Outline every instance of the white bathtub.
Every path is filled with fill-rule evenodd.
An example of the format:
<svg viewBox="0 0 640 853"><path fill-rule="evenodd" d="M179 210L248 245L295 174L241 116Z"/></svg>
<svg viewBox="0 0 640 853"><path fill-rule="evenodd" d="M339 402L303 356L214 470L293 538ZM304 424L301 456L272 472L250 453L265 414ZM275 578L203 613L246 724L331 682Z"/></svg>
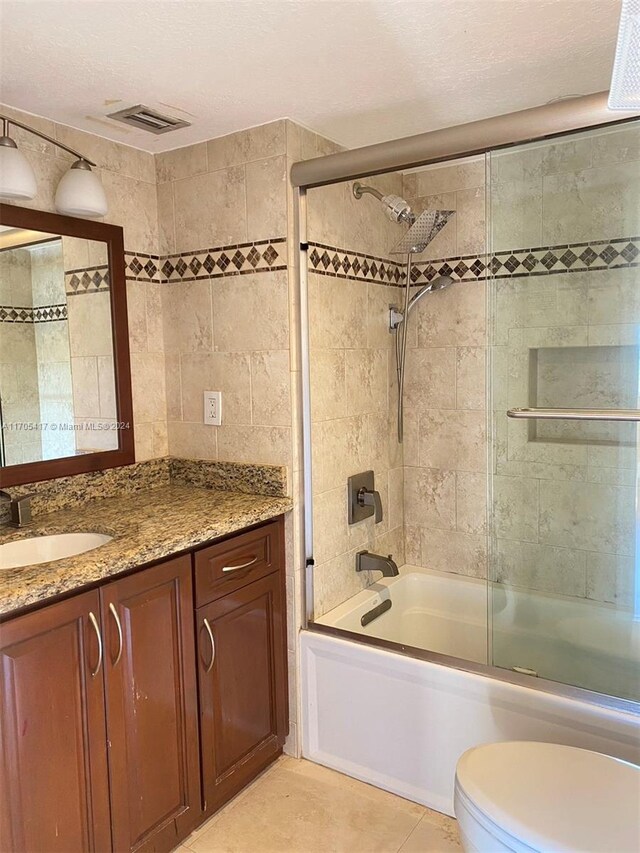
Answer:
<svg viewBox="0 0 640 853"><path fill-rule="evenodd" d="M453 815L453 786L456 761L465 750L480 743L501 740L545 740L595 750L640 763L640 717L632 712L535 689L536 679L531 679L531 687L460 669L314 631L301 632L302 671L303 754L310 759L443 812ZM439 573L404 569L399 578L387 579L362 592L317 621L322 624L482 663L487 659L486 584ZM579 631L565 625L567 637L560 637L563 617L579 619L597 612L588 609L577 615L572 602L545 596L506 597L495 596L504 629L512 623L509 608L535 604L518 633L517 653L546 666L559 656L559 671L575 657ZM390 596L393 607L363 629L359 622L363 614ZM511 647L498 627L497 641ZM536 621L543 614L549 617L544 625Z"/></svg>
<svg viewBox="0 0 640 853"><path fill-rule="evenodd" d="M485 581L406 565L398 577L382 579L318 619L318 623L365 635L478 663L494 662L502 668L529 670L545 678L625 698L640 699L640 622L632 622L629 615L610 606L591 601L509 588L496 584L490 589L492 612L491 651L489 645L487 613L487 585ZM362 628L361 617L386 600L391 600L393 607Z"/></svg>

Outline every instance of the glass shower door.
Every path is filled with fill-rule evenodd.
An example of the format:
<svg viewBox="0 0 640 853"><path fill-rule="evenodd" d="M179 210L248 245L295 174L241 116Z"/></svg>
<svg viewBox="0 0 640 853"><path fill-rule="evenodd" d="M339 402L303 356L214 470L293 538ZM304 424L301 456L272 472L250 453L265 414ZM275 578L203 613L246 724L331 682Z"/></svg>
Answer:
<svg viewBox="0 0 640 853"><path fill-rule="evenodd" d="M639 408L640 292L640 123L613 130L601 130L492 153L489 170L489 242L492 274L489 288L491 417L489 590L492 664L623 698L640 699L640 578L637 529L638 467L638 423L632 419Z"/></svg>

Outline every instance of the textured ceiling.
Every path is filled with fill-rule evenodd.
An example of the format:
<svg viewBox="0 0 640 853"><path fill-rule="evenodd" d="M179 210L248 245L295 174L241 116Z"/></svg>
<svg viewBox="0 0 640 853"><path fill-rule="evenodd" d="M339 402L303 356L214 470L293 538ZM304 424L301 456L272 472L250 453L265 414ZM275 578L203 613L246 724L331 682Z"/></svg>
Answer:
<svg viewBox="0 0 640 853"><path fill-rule="evenodd" d="M55 2L3 0L0 4L0 99L9 105L151 151L167 150L287 116L347 146L359 146L537 105L562 96L588 93L609 88L620 5L619 0L201 0L128 0L59 0ZM193 127L156 137L105 118L105 114L141 102L193 121Z"/></svg>

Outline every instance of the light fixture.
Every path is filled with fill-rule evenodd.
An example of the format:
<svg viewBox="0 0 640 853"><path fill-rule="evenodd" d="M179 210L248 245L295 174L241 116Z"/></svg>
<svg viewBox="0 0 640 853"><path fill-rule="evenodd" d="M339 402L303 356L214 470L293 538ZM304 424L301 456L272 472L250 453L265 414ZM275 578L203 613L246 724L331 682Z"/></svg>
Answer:
<svg viewBox="0 0 640 853"><path fill-rule="evenodd" d="M608 107L613 110L635 111L640 109L640 0L623 0L620 19L612 78L608 102Z"/></svg>
<svg viewBox="0 0 640 853"><path fill-rule="evenodd" d="M77 159L60 181L55 195L55 206L57 211L64 214L89 218L105 216L108 209L106 195L98 176L92 172L91 167L97 165L77 151L55 140L43 133L5 116L0 115L2 122L2 135L0 139L0 197L11 199L31 199L37 194L37 182L32 168L9 134L9 128L12 124L74 155Z"/></svg>
<svg viewBox="0 0 640 853"><path fill-rule="evenodd" d="M0 196L11 199L33 199L37 192L37 185L35 175L31 166L8 133L7 121L3 119L2 135L0 139Z"/></svg>

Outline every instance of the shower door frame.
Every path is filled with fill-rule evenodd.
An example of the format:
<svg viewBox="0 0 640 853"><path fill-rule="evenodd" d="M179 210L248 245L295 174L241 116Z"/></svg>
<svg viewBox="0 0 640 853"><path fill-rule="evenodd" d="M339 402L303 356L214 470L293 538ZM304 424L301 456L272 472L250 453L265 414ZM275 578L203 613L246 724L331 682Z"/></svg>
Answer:
<svg viewBox="0 0 640 853"><path fill-rule="evenodd" d="M300 363L298 391L301 411L302 502L296 509L303 532L301 553L294 555L304 566L303 604L303 630L310 630L529 688L588 703L602 708L640 715L640 702L597 692L589 689L516 672L489 664L482 664L317 623L314 618L313 495L308 283L307 190L318 187L388 172L453 161L531 142L556 139L599 128L618 126L639 119L640 113L624 112L617 116L607 108L608 92L601 92L402 139L294 163L290 175L294 190L294 237L297 250L293 255L299 297L298 348Z"/></svg>

